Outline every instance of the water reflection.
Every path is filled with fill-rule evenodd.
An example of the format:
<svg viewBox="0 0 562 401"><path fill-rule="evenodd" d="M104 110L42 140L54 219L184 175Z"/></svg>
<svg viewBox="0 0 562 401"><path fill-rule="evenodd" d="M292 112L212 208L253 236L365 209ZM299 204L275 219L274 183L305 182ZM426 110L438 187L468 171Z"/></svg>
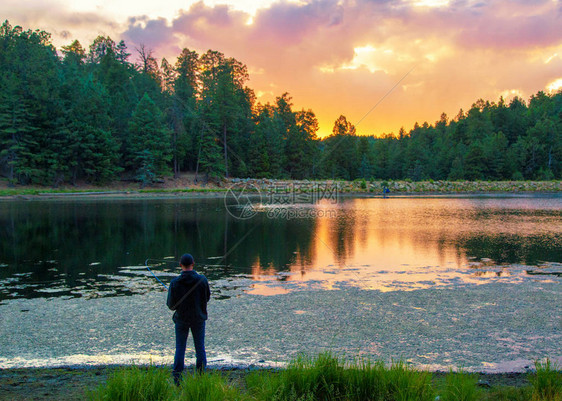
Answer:
<svg viewBox="0 0 562 401"><path fill-rule="evenodd" d="M403 290L461 283L476 283L491 279L519 280L529 276L523 265L541 266L547 272L560 270L558 264L562 259L562 202L559 196L536 197L343 199L339 204L323 203L298 207L335 212L309 214L316 217L294 219L280 218L272 219L265 211L248 220L237 220L228 214L221 199L0 202L0 301L16 298L51 297L98 297L126 295L162 289L142 265L146 258L177 260L186 249L195 254L201 268L214 284L218 296L230 296L241 291L262 295L273 295L301 288L333 289L348 285L381 290ZM174 263L157 266L157 273L164 282L177 272Z"/></svg>

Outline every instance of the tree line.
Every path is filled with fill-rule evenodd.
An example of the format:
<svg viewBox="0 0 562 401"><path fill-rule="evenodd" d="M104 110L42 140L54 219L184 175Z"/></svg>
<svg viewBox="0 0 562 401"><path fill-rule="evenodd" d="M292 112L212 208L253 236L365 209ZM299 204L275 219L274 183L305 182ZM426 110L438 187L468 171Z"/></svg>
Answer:
<svg viewBox="0 0 562 401"><path fill-rule="evenodd" d="M145 46L135 49L138 61L131 62L131 52L123 40L117 43L107 36L98 36L87 50L76 40L58 50L52 45L49 33L13 27L6 20L0 28L0 172L12 184L43 184L55 186L82 182L101 183L122 179L148 184L165 176L190 171L202 180L238 177L310 179L466 179L559 179L562 175L562 93L550 94L539 92L527 102L517 97L507 103L502 99L497 103L479 100L466 112L461 110L453 120L444 115L434 124L416 124L410 131L381 137L357 135L355 127L342 115L335 122L331 136L317 138L318 122L313 110L295 110L289 93L280 94L273 103L260 104L247 84L248 68L240 61L213 50L201 54L184 48L173 65L164 58L159 62Z"/></svg>

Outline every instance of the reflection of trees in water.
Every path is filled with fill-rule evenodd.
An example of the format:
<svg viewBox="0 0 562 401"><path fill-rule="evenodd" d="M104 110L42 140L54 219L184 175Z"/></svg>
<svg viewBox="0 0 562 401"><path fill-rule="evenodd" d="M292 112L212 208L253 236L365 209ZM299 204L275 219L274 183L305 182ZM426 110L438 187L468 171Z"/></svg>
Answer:
<svg viewBox="0 0 562 401"><path fill-rule="evenodd" d="M177 261L183 252L192 252L200 266L219 264L208 269L205 273L212 279L243 273L251 273L251 267L258 260L265 266L273 266L280 270L288 270L289 265L299 262L306 266L313 262L312 231L315 224L312 219L272 220L261 215L249 220L237 220L225 213L221 199L198 200L194 201L155 201L47 202L5 203L0 211L0 263L8 265L0 270L0 281L10 278L16 273L32 273L18 278L18 285L28 286L17 290L20 296L28 297L41 295L36 289L55 285L73 288L88 281L88 286L102 286L106 281L98 274L116 274L121 266L143 265L146 258L160 259L171 255ZM0 294L0 300L7 297L7 290ZM40 284L37 288L28 287L33 284ZM48 295L68 295L67 292Z"/></svg>
<svg viewBox="0 0 562 401"><path fill-rule="evenodd" d="M356 210L351 208L344 208L339 210L336 218L327 220L328 227L327 240L329 248L327 247L326 251L334 254L333 256L337 264L341 266L345 265L346 261L354 255L355 251L357 234L369 222L365 220L356 221Z"/></svg>
<svg viewBox="0 0 562 401"><path fill-rule="evenodd" d="M314 240L313 233L316 223L314 219L269 219L265 216L261 216L257 227L248 238L249 246L244 247L243 253L236 252L237 263L235 265L253 267L252 274L258 274L289 271L292 269L304 271L314 262L315 258Z"/></svg>
<svg viewBox="0 0 562 401"><path fill-rule="evenodd" d="M467 255L478 259L485 258L492 259L496 264L513 263L522 263L531 265L535 265L544 262L560 262L562 259L562 235L560 234L522 236L513 234L501 234L497 235L474 235L462 237L458 239L458 247L464 249Z"/></svg>
<svg viewBox="0 0 562 401"><path fill-rule="evenodd" d="M457 237L456 246L466 252L467 256L478 258L488 258L499 264L512 263L520 263L535 265L541 262L560 262L562 258L562 233L552 232L551 228L559 226L560 216L559 210L551 209L538 210L532 209L509 209L483 208L474 210L471 221L473 225L477 225L482 231L474 229Z"/></svg>

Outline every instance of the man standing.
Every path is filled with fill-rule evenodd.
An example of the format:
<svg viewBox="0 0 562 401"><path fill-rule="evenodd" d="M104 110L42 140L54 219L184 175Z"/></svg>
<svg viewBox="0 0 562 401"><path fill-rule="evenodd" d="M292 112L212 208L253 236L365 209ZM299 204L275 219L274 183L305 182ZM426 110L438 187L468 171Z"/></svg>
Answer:
<svg viewBox="0 0 562 401"><path fill-rule="evenodd" d="M174 311L173 320L175 324L176 348L173 369L174 381L179 384L184 367L184 363L187 339L190 328L192 333L196 354L196 368L198 372L204 371L207 363L204 343L205 331L205 322L207 318L207 303L210 299L210 290L207 278L193 270L194 260L191 254L185 254L181 257L180 266L182 271L180 276L172 280L168 288L167 306Z"/></svg>

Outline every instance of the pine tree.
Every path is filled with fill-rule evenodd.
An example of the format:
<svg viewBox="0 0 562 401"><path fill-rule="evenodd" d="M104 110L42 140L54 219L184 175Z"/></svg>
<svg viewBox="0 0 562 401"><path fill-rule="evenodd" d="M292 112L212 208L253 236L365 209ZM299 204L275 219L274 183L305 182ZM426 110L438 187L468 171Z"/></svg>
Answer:
<svg viewBox="0 0 562 401"><path fill-rule="evenodd" d="M161 176L167 174L169 170L167 163L171 158L169 132L163 122L161 112L151 98L146 93L139 102L132 116L129 124L130 148L130 154L128 155L129 165L142 184L150 184L154 177Z"/></svg>
<svg viewBox="0 0 562 401"><path fill-rule="evenodd" d="M27 183L40 174L35 167L36 152L39 147L35 140L34 135L37 129L33 124L35 117L26 101L21 98L16 92L17 81L14 77L3 72L0 79L0 162L5 165L8 172L8 178L11 185L18 183Z"/></svg>
<svg viewBox="0 0 562 401"><path fill-rule="evenodd" d="M118 164L119 157L118 153L119 145L111 133L109 124L108 95L100 84L93 81L89 76L85 76L77 84L77 97L69 107L68 122L66 129L69 143L68 148L69 154L67 163L70 169L70 181L75 184L77 179L83 177L89 182L96 183L104 183L115 179L117 173L121 171Z"/></svg>
<svg viewBox="0 0 562 401"><path fill-rule="evenodd" d="M482 179L485 167L485 159L482 144L478 141L472 143L468 148L468 152L466 153L465 162L465 178L471 180L475 180Z"/></svg>
<svg viewBox="0 0 562 401"><path fill-rule="evenodd" d="M241 128L240 120L245 118L244 107L248 102L247 94L243 86L248 77L247 68L244 64L232 58L226 59L221 52L209 51L200 57L201 77L201 116L222 144L224 159L223 167L225 176L229 176L230 159L228 153L230 145L240 142ZM235 157L243 159L239 152L234 152Z"/></svg>
<svg viewBox="0 0 562 401"><path fill-rule="evenodd" d="M196 127L196 123L200 117L197 108L196 100L199 69L199 57L197 53L184 48L178 58L174 68L175 79L173 83L173 93L171 101L171 106L168 114L173 128L172 143L174 174L176 177L179 172L181 166L195 170L197 165L197 158L198 150L197 143L199 143L200 131Z"/></svg>
<svg viewBox="0 0 562 401"><path fill-rule="evenodd" d="M99 36L90 47L87 66L95 81L103 85L105 91L108 95L109 109L110 130L117 138L121 146L120 155L126 155L130 153L128 131L129 122L131 115L138 103L144 92L139 94L138 90L135 86L136 82L132 79L138 74L128 62L122 61L127 59L126 47L122 46L118 50L111 38ZM126 161L120 159L120 167L125 167Z"/></svg>
<svg viewBox="0 0 562 401"><path fill-rule="evenodd" d="M199 142L198 163L198 169L206 174L206 182L210 179L217 180L225 176L225 168L223 155L219 140L213 130L209 129L207 125L200 125L201 134Z"/></svg>
<svg viewBox="0 0 562 401"><path fill-rule="evenodd" d="M13 27L6 21L0 29L0 87L3 104L0 117L2 145L0 158L8 165L9 176L13 184L16 180L22 183L53 183L63 166L57 151L58 129L57 124L60 111L58 107L60 82L59 83L58 64L59 60L53 47L50 42L50 35L43 31L25 31L20 27Z"/></svg>

